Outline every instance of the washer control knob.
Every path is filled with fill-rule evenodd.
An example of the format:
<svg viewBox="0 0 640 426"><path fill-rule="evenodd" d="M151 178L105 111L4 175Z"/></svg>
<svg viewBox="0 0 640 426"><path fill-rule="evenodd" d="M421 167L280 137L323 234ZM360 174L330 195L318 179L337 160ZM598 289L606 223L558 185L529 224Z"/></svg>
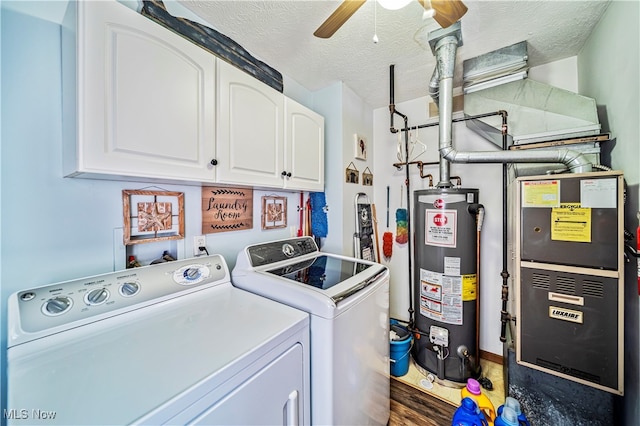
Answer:
<svg viewBox="0 0 640 426"><path fill-rule="evenodd" d="M89 291L85 296L85 303L89 305L99 305L105 302L109 297L109 291L104 288L99 288Z"/></svg>
<svg viewBox="0 0 640 426"><path fill-rule="evenodd" d="M139 292L140 290L140 285L136 282L126 282L121 285L121 286L119 290L120 294L125 297L129 297L133 296Z"/></svg>
<svg viewBox="0 0 640 426"><path fill-rule="evenodd" d="M199 268L191 267L189 267L183 272L183 276L188 280L195 280L199 278L201 274Z"/></svg>
<svg viewBox="0 0 640 426"><path fill-rule="evenodd" d="M42 312L46 315L51 316L55 316L60 315L68 311L71 307L73 303L69 297L65 296L57 296L48 300L43 304L42 308Z"/></svg>
<svg viewBox="0 0 640 426"><path fill-rule="evenodd" d="M177 269L173 274L173 278L176 283L181 285L188 286L199 284L211 276L211 272L208 266L201 264L193 264Z"/></svg>

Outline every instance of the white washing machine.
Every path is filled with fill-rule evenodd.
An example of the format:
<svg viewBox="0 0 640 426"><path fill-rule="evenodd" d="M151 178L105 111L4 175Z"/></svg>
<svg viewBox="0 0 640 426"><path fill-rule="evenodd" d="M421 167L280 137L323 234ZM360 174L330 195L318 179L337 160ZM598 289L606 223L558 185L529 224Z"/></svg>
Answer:
<svg viewBox="0 0 640 426"><path fill-rule="evenodd" d="M389 272L384 265L320 251L311 237L300 237L249 246L239 253L236 265L232 272L233 285L310 313L311 353L311 420L314 425L350 425L387 424L389 417Z"/></svg>
<svg viewBox="0 0 640 426"><path fill-rule="evenodd" d="M307 313L255 295L231 286L228 266L220 255L214 255L131 269L24 290L11 295L8 304L8 348L7 355L8 401L4 416L9 424L115 425L120 424L310 424L309 317Z"/></svg>

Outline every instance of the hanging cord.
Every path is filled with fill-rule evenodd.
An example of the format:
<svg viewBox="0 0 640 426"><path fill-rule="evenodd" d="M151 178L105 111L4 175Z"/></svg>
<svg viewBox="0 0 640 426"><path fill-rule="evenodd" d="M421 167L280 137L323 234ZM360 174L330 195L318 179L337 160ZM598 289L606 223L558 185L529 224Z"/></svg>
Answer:
<svg viewBox="0 0 640 426"><path fill-rule="evenodd" d="M373 39L372 39L375 44L377 44L379 40L377 34L377 3L378 2L374 1L374 32Z"/></svg>

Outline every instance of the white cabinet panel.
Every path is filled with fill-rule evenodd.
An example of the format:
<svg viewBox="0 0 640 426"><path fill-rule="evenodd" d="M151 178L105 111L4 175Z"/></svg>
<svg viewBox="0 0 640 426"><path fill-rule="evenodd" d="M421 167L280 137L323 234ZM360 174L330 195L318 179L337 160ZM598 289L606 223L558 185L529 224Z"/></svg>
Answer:
<svg viewBox="0 0 640 426"><path fill-rule="evenodd" d="M221 60L218 65L217 141L217 181L223 183L234 183L274 187L283 187L283 151L284 147L283 118L284 95L257 80L243 71Z"/></svg>
<svg viewBox="0 0 640 426"><path fill-rule="evenodd" d="M115 175L133 177L203 181L213 181L215 172L211 162L215 154L215 56L118 2L77 2L76 38L77 130L75 150L70 150L76 159L65 172L72 174Z"/></svg>
<svg viewBox="0 0 640 426"><path fill-rule="evenodd" d="M189 423L195 425L223 424L228 425L304 425L304 379L303 370L304 362L302 345L297 344L261 370L250 379L231 392L225 397Z"/></svg>
<svg viewBox="0 0 640 426"><path fill-rule="evenodd" d="M285 102L286 120L286 138L285 161L287 173L292 173L285 181L286 188L314 191L322 191L324 187L324 118L293 100L286 98Z"/></svg>

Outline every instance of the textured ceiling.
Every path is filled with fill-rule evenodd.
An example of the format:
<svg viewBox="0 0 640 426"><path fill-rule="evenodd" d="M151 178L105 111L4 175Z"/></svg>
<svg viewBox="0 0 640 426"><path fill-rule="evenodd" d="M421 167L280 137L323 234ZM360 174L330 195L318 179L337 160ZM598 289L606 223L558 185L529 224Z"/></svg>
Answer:
<svg viewBox="0 0 640 426"><path fill-rule="evenodd" d="M424 48L418 35L438 28L436 23L422 20L423 8L416 0L401 10L390 11L369 0L329 39L315 38L313 33L341 2L337 1L268 0L264 1L240 0L231 1L201 0L179 0L180 4L196 14L208 25L233 39L258 58L309 90L314 92L341 80L374 109L389 104L389 64L395 64L395 103L427 95L428 82L435 67L435 59L429 47ZM577 55L608 5L610 0L568 1L488 1L464 0L469 10L461 20L463 45L458 48L454 87L461 87L462 61L524 40L528 42L529 66L535 66ZM380 41L373 43L374 32Z"/></svg>

